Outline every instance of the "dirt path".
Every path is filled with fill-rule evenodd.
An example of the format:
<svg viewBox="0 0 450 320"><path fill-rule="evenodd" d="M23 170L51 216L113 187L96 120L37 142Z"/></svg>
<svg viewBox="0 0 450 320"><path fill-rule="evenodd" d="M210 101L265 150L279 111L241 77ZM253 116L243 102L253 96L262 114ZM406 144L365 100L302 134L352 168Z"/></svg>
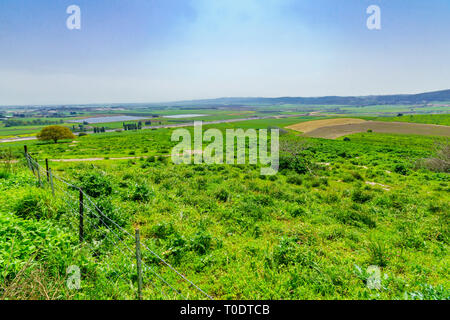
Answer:
<svg viewBox="0 0 450 320"><path fill-rule="evenodd" d="M85 158L75 159L77 158L69 159L49 159L50 162L89 162L94 161L113 160L129 160L138 159L142 157L117 157L115 158ZM149 158L145 156L144 156L141 158Z"/></svg>
<svg viewBox="0 0 450 320"><path fill-rule="evenodd" d="M142 158L146 159L152 156L133 156L131 157L121 157L101 158L82 158L62 159L49 159L49 161L54 162L89 162L93 161L114 160L133 160ZM203 153L203 151L199 151L191 150L191 155L202 153ZM161 157L170 157L173 155L170 154L166 155L161 155L157 156L155 155L156 158ZM183 156L183 154L178 154L179 157Z"/></svg>
<svg viewBox="0 0 450 320"><path fill-rule="evenodd" d="M0 139L0 143L16 142L25 141L34 140L38 139L34 136L32 137L24 137L22 138L18 137L14 138Z"/></svg>

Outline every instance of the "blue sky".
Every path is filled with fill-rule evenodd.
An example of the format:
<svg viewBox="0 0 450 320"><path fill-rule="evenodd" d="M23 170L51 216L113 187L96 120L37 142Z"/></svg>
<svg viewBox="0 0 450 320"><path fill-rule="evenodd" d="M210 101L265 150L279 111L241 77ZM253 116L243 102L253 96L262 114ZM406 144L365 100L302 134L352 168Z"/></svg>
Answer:
<svg viewBox="0 0 450 320"><path fill-rule="evenodd" d="M1 0L0 5L0 105L37 104L64 104L134 102L153 102L233 96L305 96L410 93L450 88L450 0L440 0L222 0ZM366 8L373 4L380 6L382 17L382 29L377 32L366 29ZM67 30L66 25L66 8L73 3L81 8L81 30Z"/></svg>

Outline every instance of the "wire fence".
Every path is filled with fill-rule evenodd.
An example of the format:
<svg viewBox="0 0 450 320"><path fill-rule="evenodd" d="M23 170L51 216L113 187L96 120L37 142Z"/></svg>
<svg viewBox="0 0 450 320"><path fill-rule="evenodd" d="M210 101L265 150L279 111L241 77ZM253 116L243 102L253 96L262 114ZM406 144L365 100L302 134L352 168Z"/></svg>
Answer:
<svg viewBox="0 0 450 320"><path fill-rule="evenodd" d="M46 188L52 192L53 197L59 199L64 203L65 213L60 219L64 227L68 228L72 234L77 234L81 248L87 252L90 256L98 260L107 284L113 296L119 299L123 297L124 293L133 294L139 299L213 299L213 298L164 259L141 238L137 228L134 235L103 212L94 199L87 194L79 187L53 173L46 158L42 167L29 153L25 145L25 157L28 167L36 177L41 188Z"/></svg>

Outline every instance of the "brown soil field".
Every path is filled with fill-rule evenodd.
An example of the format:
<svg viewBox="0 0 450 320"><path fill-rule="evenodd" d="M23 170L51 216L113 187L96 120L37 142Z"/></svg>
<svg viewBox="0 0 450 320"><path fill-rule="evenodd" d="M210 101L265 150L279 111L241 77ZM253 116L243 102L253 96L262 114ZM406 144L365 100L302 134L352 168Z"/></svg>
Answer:
<svg viewBox="0 0 450 320"><path fill-rule="evenodd" d="M340 125L324 126L305 133L305 136L318 138L335 139L344 136L356 133L365 132L369 129L376 133L412 134L415 135L450 136L450 127L448 126L427 124L422 124L399 122L389 122L365 121L360 123L355 123Z"/></svg>
<svg viewBox="0 0 450 320"><path fill-rule="evenodd" d="M320 128L333 126L353 124L357 124L366 122L366 120L350 118L339 118L335 119L330 119L310 121L300 123L289 126L286 128L304 133L308 133L315 130Z"/></svg>

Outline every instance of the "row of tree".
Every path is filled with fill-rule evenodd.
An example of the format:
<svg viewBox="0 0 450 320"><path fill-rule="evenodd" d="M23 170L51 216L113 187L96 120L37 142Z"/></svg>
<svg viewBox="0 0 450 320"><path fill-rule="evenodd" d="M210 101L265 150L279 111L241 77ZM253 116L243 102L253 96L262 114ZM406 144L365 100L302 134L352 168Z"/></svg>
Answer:
<svg viewBox="0 0 450 320"><path fill-rule="evenodd" d="M79 124L77 125L73 125L72 127L72 131L75 132L86 132L87 130L87 129L84 124Z"/></svg>
<svg viewBox="0 0 450 320"><path fill-rule="evenodd" d="M105 133L106 131L105 127L94 127L94 133Z"/></svg>
<svg viewBox="0 0 450 320"><path fill-rule="evenodd" d="M137 123L133 123L129 124L123 123L123 127L125 131L136 130L141 130L142 128L142 122L140 121Z"/></svg>

